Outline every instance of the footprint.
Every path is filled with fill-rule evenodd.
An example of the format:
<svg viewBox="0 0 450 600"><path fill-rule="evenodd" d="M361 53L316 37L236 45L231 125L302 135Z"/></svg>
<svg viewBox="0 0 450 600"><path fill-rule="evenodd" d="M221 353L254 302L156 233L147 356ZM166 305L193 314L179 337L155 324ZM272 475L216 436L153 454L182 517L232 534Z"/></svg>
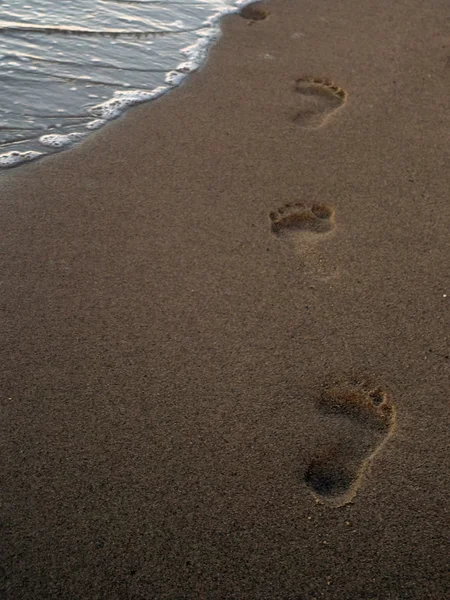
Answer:
<svg viewBox="0 0 450 600"><path fill-rule="evenodd" d="M324 391L319 403L321 411L333 419L333 430L327 439L332 439L310 463L304 475L305 482L319 502L335 507L340 507L350 502L355 496L372 461L394 431L396 419L395 408L387 392L374 384L368 378L354 379L347 383L339 384Z"/></svg>
<svg viewBox="0 0 450 600"><path fill-rule="evenodd" d="M328 254L322 255L318 242L332 232L335 226L335 212L333 208L324 204L315 204L307 206L301 203L286 204L269 214L272 231L279 240L286 241L286 249L289 245L289 255L294 250L301 260L303 268L308 275L318 281L328 282L340 278L340 269L333 264L333 258Z"/></svg>
<svg viewBox="0 0 450 600"><path fill-rule="evenodd" d="M246 5L239 11L239 15L245 19L249 21L249 24L255 21L258 21L266 19L269 13L265 6L262 2L254 2Z"/></svg>
<svg viewBox="0 0 450 600"><path fill-rule="evenodd" d="M271 223L272 232L279 234L283 234L301 231L307 231L317 233L325 233L331 231L334 226L334 210L326 205L313 204L310 208L300 203L294 204L287 204L281 207L276 211L271 212L269 216Z"/></svg>
<svg viewBox="0 0 450 600"><path fill-rule="evenodd" d="M330 116L343 106L347 99L348 95L346 91L327 80L309 77L296 79L295 92L301 96L301 104L300 109L293 118L294 123L303 128L308 129L315 129L323 126Z"/></svg>

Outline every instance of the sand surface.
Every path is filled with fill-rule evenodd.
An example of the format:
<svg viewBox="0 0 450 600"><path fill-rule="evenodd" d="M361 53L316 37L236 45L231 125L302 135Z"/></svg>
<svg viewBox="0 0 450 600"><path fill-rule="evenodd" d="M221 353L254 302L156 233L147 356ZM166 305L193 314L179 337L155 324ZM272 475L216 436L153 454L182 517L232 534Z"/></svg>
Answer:
<svg viewBox="0 0 450 600"><path fill-rule="evenodd" d="M353 599L446 600L449 596L449 406L450 330L449 61L448 2L440 1L273 0L268 18L252 24L236 15L223 20L223 36L204 69L171 95L133 110L73 150L0 174L1 346L2 598L13 599Z"/></svg>

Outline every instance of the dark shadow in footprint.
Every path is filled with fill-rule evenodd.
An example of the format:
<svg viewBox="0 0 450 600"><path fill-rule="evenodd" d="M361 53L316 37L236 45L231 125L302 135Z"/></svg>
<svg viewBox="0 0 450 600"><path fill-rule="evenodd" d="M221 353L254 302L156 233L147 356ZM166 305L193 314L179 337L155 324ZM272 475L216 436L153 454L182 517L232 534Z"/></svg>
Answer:
<svg viewBox="0 0 450 600"><path fill-rule="evenodd" d="M333 209L325 205L315 204L309 207L297 202L296 204L287 204L281 207L276 211L271 212L269 216L271 223L271 228L274 233L281 234L296 231L308 231L318 233L324 233L330 231L334 226L334 213Z"/></svg>
<svg viewBox="0 0 450 600"><path fill-rule="evenodd" d="M304 77L296 80L295 87L295 91L300 97L300 108L293 118L294 123L303 128L308 129L315 129L323 126L330 116L343 106L347 99L348 95L343 89L328 80L309 77Z"/></svg>
<svg viewBox="0 0 450 600"><path fill-rule="evenodd" d="M319 401L319 407L323 413L338 420L333 421L334 428L329 437L334 441L325 447L310 463L304 475L305 482L319 502L336 507L345 505L353 499L370 464L394 430L396 419L395 408L387 392L367 378L351 379L348 383L339 384L325 390Z"/></svg>
<svg viewBox="0 0 450 600"><path fill-rule="evenodd" d="M239 12L239 15L250 22L263 20L266 19L269 14L267 10L262 2L257 2L245 5Z"/></svg>

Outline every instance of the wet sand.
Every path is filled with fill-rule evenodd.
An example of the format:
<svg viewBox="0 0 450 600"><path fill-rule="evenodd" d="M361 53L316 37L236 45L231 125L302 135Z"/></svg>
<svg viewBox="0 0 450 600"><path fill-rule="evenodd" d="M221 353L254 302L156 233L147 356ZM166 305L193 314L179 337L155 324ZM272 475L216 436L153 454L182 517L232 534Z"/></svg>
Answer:
<svg viewBox="0 0 450 600"><path fill-rule="evenodd" d="M450 52L445 2L330 2L273 0L268 18L252 24L236 15L223 20L223 36L204 69L171 95L133 110L73 150L1 174L1 326L2 596L9 599L73 598L142 599L446 599L450 595L448 498L450 201L448 192Z"/></svg>

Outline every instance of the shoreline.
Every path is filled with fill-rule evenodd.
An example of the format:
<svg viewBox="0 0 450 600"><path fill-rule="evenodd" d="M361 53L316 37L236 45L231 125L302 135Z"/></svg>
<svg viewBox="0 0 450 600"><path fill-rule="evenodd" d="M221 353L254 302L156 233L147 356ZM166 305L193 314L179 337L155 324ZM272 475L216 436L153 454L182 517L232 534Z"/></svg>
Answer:
<svg viewBox="0 0 450 600"><path fill-rule="evenodd" d="M235 0L235 5L223 6L204 20L197 29L191 30L198 32L196 41L178 50L180 61L177 66L166 71L165 82L153 83L153 88L141 89L137 85L137 89L123 87L115 90L112 96L98 104L87 106L86 114L80 116L81 122L76 127L83 131L72 131L72 126L66 123L63 128L53 128L46 134L33 138L12 142L16 147L28 142L30 145L27 149L15 150L0 154L0 171L22 165L27 162L38 160L58 152L71 149L77 142L82 142L92 131L105 126L115 119L121 117L130 107L153 101L180 87L188 76L202 68L206 62L210 48L217 42L221 35L220 20L227 14L238 14L244 16L249 22L264 19L267 15L257 7L262 3L257 0ZM34 26L28 29L4 28L0 31L19 31L26 32L40 31L44 33L77 33L81 35L93 35L96 31L79 29L41 28ZM142 32L124 31L101 31L102 35L112 35L154 37L186 33L187 30Z"/></svg>
<svg viewBox="0 0 450 600"><path fill-rule="evenodd" d="M1 250L3 335L1 343L3 499L2 505L4 573L1 585L5 598L212 598L217 599L376 598L445 600L450 592L448 568L448 376L449 372L448 281L450 208L445 170L448 160L447 53L443 2L374 3L345 0L337 6L308 1L272 0L268 18L250 25L236 14L222 18L220 39L210 50L205 66L165 97L134 108L72 149L0 174L2 223ZM333 509L333 493L356 473L362 479L351 502ZM333 412L320 410L322 391L335 380L341 382ZM396 417L395 432L383 412L388 391Z"/></svg>

